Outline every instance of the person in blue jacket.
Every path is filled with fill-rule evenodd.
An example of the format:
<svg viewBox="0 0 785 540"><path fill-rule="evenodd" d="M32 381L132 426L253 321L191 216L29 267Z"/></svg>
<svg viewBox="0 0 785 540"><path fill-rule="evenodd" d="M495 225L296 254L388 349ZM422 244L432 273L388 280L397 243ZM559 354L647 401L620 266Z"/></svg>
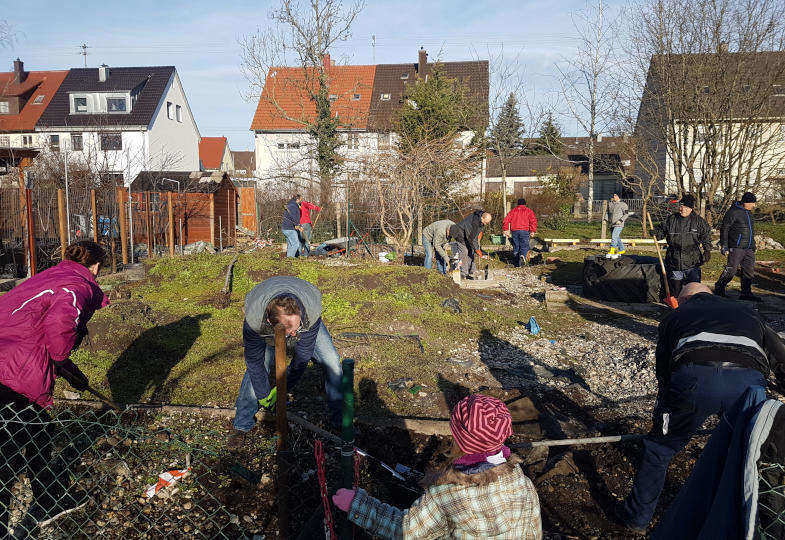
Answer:
<svg viewBox="0 0 785 540"><path fill-rule="evenodd" d="M732 280L740 265L742 270L741 283L741 294L739 299L760 302L761 298L753 294L751 290L754 275L755 255L756 248L754 227L751 213L756 204L756 196L750 192L745 192L740 201L735 203L725 214L720 229L720 243L722 255L727 255L727 264L715 285L714 293L720 296L726 296L725 287Z"/></svg>
<svg viewBox="0 0 785 540"><path fill-rule="evenodd" d="M285 205L281 226L282 232L286 239L287 245L287 257L292 258L296 257L301 248L301 243L299 234L300 228L300 203L302 199L301 194L295 194Z"/></svg>
<svg viewBox="0 0 785 540"><path fill-rule="evenodd" d="M326 379L325 383L329 421L332 427L340 426L342 406L341 381L341 360L330 335L322 320L322 296L318 288L306 281L292 276L276 276L259 283L245 297L243 337L246 370L238 393L234 423L234 430L227 443L230 449L237 449L243 444L246 434L255 426L255 415L261 406L269 410L274 406L276 399L276 387L270 383L268 372L274 367L275 350L274 343L274 329L277 324L283 325L286 331L287 349L294 349L293 358L287 370L287 390L293 389L299 381L311 359L322 366Z"/></svg>

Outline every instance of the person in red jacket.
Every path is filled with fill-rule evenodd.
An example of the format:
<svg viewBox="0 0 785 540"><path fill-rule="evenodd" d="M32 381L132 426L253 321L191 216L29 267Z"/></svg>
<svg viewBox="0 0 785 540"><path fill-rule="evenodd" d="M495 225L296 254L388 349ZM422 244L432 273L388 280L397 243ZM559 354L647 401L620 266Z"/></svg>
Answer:
<svg viewBox="0 0 785 540"><path fill-rule="evenodd" d="M310 243L312 232L312 223L310 215L311 210L318 212L322 209L320 207L310 202L303 199L300 203L300 217L299 230L301 238L301 245L299 255L307 257L310 253Z"/></svg>
<svg viewBox="0 0 785 540"><path fill-rule="evenodd" d="M83 240L72 244L65 250L65 259L56 266L33 276L0 297L0 419L0 538L6 538L11 490L19 473L25 471L31 483L33 501L23 519L14 528L14 538L37 537L36 528L44 525L57 517L86 504L88 499L85 491L69 489L69 469L56 466L52 460L54 428L48 410L53 404L52 395L56 377L62 377L76 389L82 391L88 389L88 379L69 357L87 333L86 324L95 312L109 303L95 279L105 256L104 250L95 242Z"/></svg>
<svg viewBox="0 0 785 540"><path fill-rule="evenodd" d="M530 247L530 236L536 233L537 227L537 220L533 211L526 206L526 202L524 198L520 198L517 202L517 206L508 213L505 217L502 224L503 234L510 239L513 246L513 259L515 267L520 267L522 257L525 264L528 264L528 254Z"/></svg>

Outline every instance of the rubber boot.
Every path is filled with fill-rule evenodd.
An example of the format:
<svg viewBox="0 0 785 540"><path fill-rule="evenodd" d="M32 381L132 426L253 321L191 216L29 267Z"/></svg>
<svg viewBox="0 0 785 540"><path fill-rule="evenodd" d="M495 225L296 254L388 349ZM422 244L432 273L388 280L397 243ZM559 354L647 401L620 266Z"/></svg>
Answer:
<svg viewBox="0 0 785 540"><path fill-rule="evenodd" d="M725 269L718 279L715 285L714 290L714 294L719 296L726 297L726 293L725 291L727 284L733 279L733 274L729 273L727 269Z"/></svg>
<svg viewBox="0 0 785 540"><path fill-rule="evenodd" d="M739 300L759 302L762 302L762 298L755 295L751 292L752 280L742 277L741 280L741 293L739 297Z"/></svg>

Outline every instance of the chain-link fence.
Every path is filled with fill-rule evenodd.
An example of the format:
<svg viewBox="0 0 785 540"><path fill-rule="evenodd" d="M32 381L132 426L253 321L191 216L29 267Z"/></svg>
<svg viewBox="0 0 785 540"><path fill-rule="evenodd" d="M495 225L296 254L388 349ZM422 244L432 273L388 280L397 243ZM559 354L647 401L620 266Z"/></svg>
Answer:
<svg viewBox="0 0 785 540"><path fill-rule="evenodd" d="M772 540L785 538L785 463L774 463L761 460L758 465L759 488L758 495L758 509L756 538L762 540Z"/></svg>

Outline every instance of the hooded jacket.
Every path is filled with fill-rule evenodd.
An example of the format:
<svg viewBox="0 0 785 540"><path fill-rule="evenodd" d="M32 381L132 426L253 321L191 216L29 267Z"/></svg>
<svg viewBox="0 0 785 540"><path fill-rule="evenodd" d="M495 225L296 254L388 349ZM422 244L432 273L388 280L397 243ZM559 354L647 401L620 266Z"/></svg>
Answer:
<svg viewBox="0 0 785 540"><path fill-rule="evenodd" d="M666 239L668 246L665 257L665 264L669 269L682 271L700 266L703 261L702 247L703 252L709 252L711 248L711 229L706 221L693 211L690 215L685 218L678 213L672 214L663 222L659 224L654 233L657 239Z"/></svg>
<svg viewBox="0 0 785 540"><path fill-rule="evenodd" d="M672 372L681 365L696 362L729 362L760 371L766 378L773 370L781 387L785 384L785 346L777 335L760 317L755 310L737 301L705 293L699 293L691 297L677 309L669 313L661 322L658 329L658 340L656 350L656 375L661 384L668 381Z"/></svg>
<svg viewBox="0 0 785 540"><path fill-rule="evenodd" d="M470 253L474 253L480 250L479 235L483 228L481 217L485 210L476 210L457 224L460 236L454 240L464 243L467 247Z"/></svg>
<svg viewBox="0 0 785 540"><path fill-rule="evenodd" d="M608 220L612 227L623 226L626 220L630 216L628 206L624 201L610 201L607 208Z"/></svg>
<svg viewBox="0 0 785 540"><path fill-rule="evenodd" d="M726 213L723 219L720 229L720 245L727 249L735 248L756 250L754 227L751 212L745 209L740 202L736 202Z"/></svg>
<svg viewBox="0 0 785 540"><path fill-rule="evenodd" d="M282 219L282 224L281 226L282 230L294 230L300 223L301 214L300 211L300 207L294 197L286 203Z"/></svg>
<svg viewBox="0 0 785 540"><path fill-rule="evenodd" d="M52 393L56 377L54 363L70 362L69 356L78 339L86 333L86 324L95 312L109 303L89 269L76 262L65 260L56 266L48 269L28 279L0 298L0 383L45 408L52 406Z"/></svg>

